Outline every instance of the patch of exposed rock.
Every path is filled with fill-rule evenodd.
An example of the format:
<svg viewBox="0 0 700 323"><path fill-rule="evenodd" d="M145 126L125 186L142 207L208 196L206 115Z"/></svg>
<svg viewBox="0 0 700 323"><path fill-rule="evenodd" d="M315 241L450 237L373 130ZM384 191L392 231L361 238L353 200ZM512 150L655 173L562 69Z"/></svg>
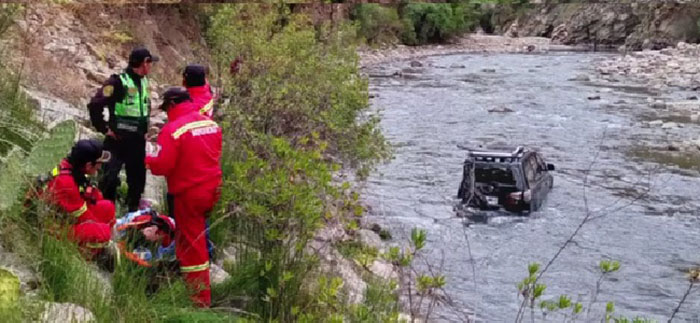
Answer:
<svg viewBox="0 0 700 323"><path fill-rule="evenodd" d="M692 1L678 1L644 0L640 1L585 3L541 4L517 13L512 7L504 6L496 7L491 21L497 32L514 36L535 36L551 38L554 43L574 45L583 44L593 47L616 47L624 44L626 50L659 49L671 46L680 41L693 42L700 40L700 34L696 24L700 16L700 8Z"/></svg>
<svg viewBox="0 0 700 323"><path fill-rule="evenodd" d="M91 311L78 305L70 303L54 303L50 302L45 304L44 308L39 321L43 323L58 323L71 322L75 323L92 322L96 322L96 318Z"/></svg>

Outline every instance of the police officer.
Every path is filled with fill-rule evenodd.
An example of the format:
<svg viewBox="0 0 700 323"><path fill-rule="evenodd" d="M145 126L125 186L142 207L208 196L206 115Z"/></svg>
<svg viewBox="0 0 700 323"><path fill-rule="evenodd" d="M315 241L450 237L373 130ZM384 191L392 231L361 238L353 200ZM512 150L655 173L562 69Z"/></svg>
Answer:
<svg viewBox="0 0 700 323"><path fill-rule="evenodd" d="M123 73L112 75L91 100L88 107L92 124L97 130L105 135L104 148L112 153L112 159L103 166L103 177L98 185L107 199L114 201L116 197L116 191L120 183L118 174L125 165L128 186L127 203L129 211L136 211L145 186L146 172L144 161L145 155L145 135L148 129L151 106L147 75L151 72L152 63L160 59L145 48L136 48L130 53L128 67ZM104 120L104 108L109 110L109 123Z"/></svg>

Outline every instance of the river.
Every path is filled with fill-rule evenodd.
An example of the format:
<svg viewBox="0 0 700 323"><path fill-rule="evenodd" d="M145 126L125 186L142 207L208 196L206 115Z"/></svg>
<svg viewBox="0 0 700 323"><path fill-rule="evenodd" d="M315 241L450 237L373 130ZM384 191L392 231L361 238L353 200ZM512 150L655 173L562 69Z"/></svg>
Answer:
<svg viewBox="0 0 700 323"><path fill-rule="evenodd" d="M600 321L607 301L615 301L616 315L641 316L666 322L688 286L687 269L700 264L700 220L698 216L700 182L695 173L633 157L628 152L642 142L664 142L668 135L657 128L640 127L640 121L650 108L647 100L652 94L634 86L602 85L587 81L582 75L593 76L593 63L608 54L574 53L552 53L539 55L507 54L435 56L422 59L423 67L410 68L408 62L397 62L370 69L371 106L382 116L381 127L394 148L394 158L378 168L365 184L363 198L370 209L368 219L388 227L396 241L405 241L413 227L426 228L428 235L426 257L429 263L441 267L447 278L446 291L456 305L441 307L433 318L437 321L461 321L453 308L468 308L475 312L478 320L488 322L513 322L520 304L516 284L527 276L527 264L533 262L546 263L573 232L586 213L583 195L584 178L589 168L588 209L600 216L587 223L540 280L547 285L544 300L566 294L583 303L586 312L599 275L598 262L605 259L618 260L622 268L604 281L590 317ZM524 145L541 151L547 162L555 164L554 188L542 210L527 217L504 216L492 218L486 223L471 223L456 216L454 209L465 153L458 145L499 144ZM700 320L700 287L696 287L676 316L678 322ZM700 134L700 125L686 124L676 132ZM658 96L668 100L684 99L689 93L675 92ZM559 322L562 317L550 316L548 321ZM403 75L390 75L403 69ZM475 271L473 276L470 251Z"/></svg>

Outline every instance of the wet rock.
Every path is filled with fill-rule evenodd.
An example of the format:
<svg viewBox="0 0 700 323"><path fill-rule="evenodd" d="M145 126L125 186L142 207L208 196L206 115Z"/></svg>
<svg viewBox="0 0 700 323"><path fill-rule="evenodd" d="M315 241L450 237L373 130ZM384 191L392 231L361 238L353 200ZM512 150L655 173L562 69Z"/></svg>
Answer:
<svg viewBox="0 0 700 323"><path fill-rule="evenodd" d="M579 81L586 82L590 81L590 77L589 77L586 75L581 74L569 79L569 81Z"/></svg>
<svg viewBox="0 0 700 323"><path fill-rule="evenodd" d="M674 122L666 122L661 125L662 130L663 129L672 129L680 127L678 126L680 125Z"/></svg>
<svg viewBox="0 0 700 323"><path fill-rule="evenodd" d="M495 73L496 71L496 69L490 68L487 68L480 70L485 73Z"/></svg>
<svg viewBox="0 0 700 323"><path fill-rule="evenodd" d="M423 64L421 62L414 60L415 61L411 61L410 64L411 67L423 67Z"/></svg>
<svg viewBox="0 0 700 323"><path fill-rule="evenodd" d="M499 106L501 107L492 108L487 110L488 112L499 113L510 113L515 111L505 106Z"/></svg>
<svg viewBox="0 0 700 323"><path fill-rule="evenodd" d="M662 120L653 120L655 121L651 121L647 124L650 124L648 125L654 127L656 126L660 126L664 124L664 121Z"/></svg>
<svg viewBox="0 0 700 323"><path fill-rule="evenodd" d="M448 67L455 69L460 68L465 68L467 67L463 64L452 64Z"/></svg>
<svg viewBox="0 0 700 323"><path fill-rule="evenodd" d="M601 96L597 95L591 95L593 96L588 96L587 99L590 100L600 100L601 98Z"/></svg>
<svg viewBox="0 0 700 323"><path fill-rule="evenodd" d="M402 73L401 76L404 79L413 80L417 80L421 78L421 76L416 74L404 73Z"/></svg>
<svg viewBox="0 0 700 323"><path fill-rule="evenodd" d="M666 108L666 104L663 102L655 102L651 104L651 108L656 109L664 109Z"/></svg>
<svg viewBox="0 0 700 323"><path fill-rule="evenodd" d="M680 150L679 146L678 146L674 144L670 144L667 146L667 150L670 151L680 151Z"/></svg>
<svg viewBox="0 0 700 323"><path fill-rule="evenodd" d="M96 322L96 318L91 311L75 304L69 303L46 303L43 311L41 315L40 322L45 323L59 323L70 322L74 323L91 322Z"/></svg>
<svg viewBox="0 0 700 323"><path fill-rule="evenodd" d="M405 68L401 70L401 73L405 75L406 74L420 74L424 72L424 70L423 69L415 68Z"/></svg>
<svg viewBox="0 0 700 323"><path fill-rule="evenodd" d="M476 74L467 74L461 80L462 82L473 83L477 83L483 80L483 77Z"/></svg>
<svg viewBox="0 0 700 323"><path fill-rule="evenodd" d="M686 100L698 100L698 97L696 96L689 96L691 97L687 97Z"/></svg>

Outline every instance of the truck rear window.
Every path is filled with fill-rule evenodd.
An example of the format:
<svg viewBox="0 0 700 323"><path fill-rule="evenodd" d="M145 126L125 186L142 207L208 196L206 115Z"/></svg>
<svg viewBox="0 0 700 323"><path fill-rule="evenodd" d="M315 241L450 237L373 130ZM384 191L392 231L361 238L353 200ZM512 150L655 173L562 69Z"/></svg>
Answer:
<svg viewBox="0 0 700 323"><path fill-rule="evenodd" d="M479 183L483 183L496 182L501 184L516 185L514 177L512 172L510 168L504 167L487 167L477 165L475 172L475 181Z"/></svg>

